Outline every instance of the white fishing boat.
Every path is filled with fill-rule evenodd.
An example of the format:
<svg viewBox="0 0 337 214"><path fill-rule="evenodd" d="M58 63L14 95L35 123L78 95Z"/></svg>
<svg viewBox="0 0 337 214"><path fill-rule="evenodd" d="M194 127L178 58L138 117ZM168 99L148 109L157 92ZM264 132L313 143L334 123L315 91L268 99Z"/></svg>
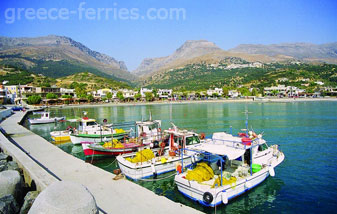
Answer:
<svg viewBox="0 0 337 214"><path fill-rule="evenodd" d="M81 142L86 142L97 143L110 141L114 138L116 139L120 139L127 135L135 135L131 137L143 137L143 144L149 144L156 140L161 138L161 120L146 121L128 122L122 123L101 125L97 123L94 119L89 119L88 117L84 117L79 120L79 124L78 129L73 129L70 137L73 144L81 144ZM129 130L123 130L127 128ZM123 127L124 129L120 128Z"/></svg>
<svg viewBox="0 0 337 214"><path fill-rule="evenodd" d="M54 131L50 132L51 137L53 141L57 142L61 142L70 141L70 135L71 131L69 130L64 130L62 131Z"/></svg>
<svg viewBox="0 0 337 214"><path fill-rule="evenodd" d="M203 205L213 207L222 204L227 204L228 201L244 193L253 188L265 180L269 176L275 176L275 172L274 168L280 164L285 158L284 154L279 150L277 145L268 146L265 140L262 139L262 135L257 135L251 132L250 135L238 137L222 132L218 133L214 133L212 138L194 148L194 151L200 152L204 157L203 161L197 165L194 169L188 169L182 173L176 175L174 179L179 191L188 198L198 202Z"/></svg>
<svg viewBox="0 0 337 214"><path fill-rule="evenodd" d="M174 125L174 129L165 130L164 134L168 135L165 141L165 136L162 141L159 145L160 149L152 149L152 151L148 149L142 150L136 153L126 154L118 156L116 159L121 170L124 175L129 178L134 180L147 178L153 176L155 177L160 174L175 170L179 167L180 161L183 160L183 165L190 165L195 162L199 160L199 153L187 151L179 154L179 148L192 148L196 145L200 144L200 140L197 134L193 132L185 130L179 130ZM166 148L168 142L169 146Z"/></svg>
<svg viewBox="0 0 337 214"><path fill-rule="evenodd" d="M36 124L44 124L57 122L63 120L65 120L65 117L50 117L50 113L48 112L35 112L32 114L36 115L40 115L40 117L38 118L30 118L28 119L29 123L33 125Z"/></svg>

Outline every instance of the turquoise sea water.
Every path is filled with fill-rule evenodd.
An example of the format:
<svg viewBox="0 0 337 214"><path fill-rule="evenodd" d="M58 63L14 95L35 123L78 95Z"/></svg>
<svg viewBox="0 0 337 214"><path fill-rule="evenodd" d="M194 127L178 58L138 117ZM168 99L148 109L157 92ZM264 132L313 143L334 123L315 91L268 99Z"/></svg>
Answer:
<svg viewBox="0 0 337 214"><path fill-rule="evenodd" d="M100 123L106 117L110 123L136 120L147 119L151 110L153 119L161 119L163 129L168 128L171 121L180 128L191 129L197 132L205 132L209 137L213 132L224 131L229 132L232 125L233 134L239 132L245 125L245 109L249 110L249 128L253 128L256 133L263 133L269 145L278 144L286 157L284 162L275 169L276 176L268 179L251 191L231 201L228 205L217 207L216 213L336 213L337 205L337 102L322 101L318 102L268 103L217 103L158 105L104 107L51 109L53 115L64 115L68 117L81 116L82 111L87 111L90 118L96 118ZM153 191L157 194L166 196L170 199L209 213L214 213L214 209L205 208L195 202L188 200L179 193L172 177L154 182L137 182L141 185ZM65 123L30 126L26 124L29 129L50 140L49 131L65 129L69 124ZM82 147L74 146L70 143L55 146L58 146L65 151L83 159ZM116 168L114 158L94 162L94 164L110 172Z"/></svg>

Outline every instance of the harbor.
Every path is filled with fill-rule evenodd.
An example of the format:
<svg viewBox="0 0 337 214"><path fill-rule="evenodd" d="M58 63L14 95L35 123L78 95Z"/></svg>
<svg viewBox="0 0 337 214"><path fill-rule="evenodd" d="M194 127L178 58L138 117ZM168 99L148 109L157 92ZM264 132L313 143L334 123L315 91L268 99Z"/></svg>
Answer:
<svg viewBox="0 0 337 214"><path fill-rule="evenodd" d="M125 212L136 213L140 210L150 213L161 212L164 208L167 213L196 213L197 211L192 208L173 202L162 196L159 196L144 188L127 180L113 181L114 175L83 161L64 152L41 137L35 134L23 127L19 124L24 117L26 113L18 112L1 122L1 126L5 131L17 144L17 146L12 143L1 133L1 148L7 153L14 157L14 158L23 169L24 173L26 174L27 180L34 181L37 189L41 191L54 182L59 180L66 181L71 181L82 184L87 187L94 197L99 208L102 213L121 213Z"/></svg>
<svg viewBox="0 0 337 214"><path fill-rule="evenodd" d="M269 211L275 210L274 204L286 209L284 196L290 193L297 195L292 188L305 165L300 160L314 154L313 143L319 139L323 139L323 143L328 147L324 150L329 158L332 154L327 151L334 145L330 142L334 137L333 125L336 120L334 109L336 102L332 101L317 101L317 102L239 103L207 103L172 105L157 105L76 107L72 108L50 109L50 115L71 117L79 115L85 111L89 118L95 118L98 123L106 118L109 123L116 124L126 121L148 120L150 111L153 118L161 120L163 130L170 129L172 122L182 129L192 130L198 133L204 132L207 138L211 137L213 133L223 131L236 135L245 124L245 109L249 109L249 127L254 129L255 133L262 133L269 145L277 144L285 155L284 163L275 168L275 176L267 178L260 184L244 194L228 201L227 205L221 204L215 208L208 208L185 197L177 188L172 172L158 175L158 180L151 178L135 180L129 178L115 181L112 172L118 168L117 159L113 158L98 159L94 158L86 159L81 146L71 143L53 143L49 131L62 130L69 126L69 122L60 122L43 125L30 125L25 117L21 126L16 123L23 119L25 113L18 112L3 121L1 125L10 137L21 145L25 149L30 149L29 154L37 160L45 160L46 168L53 172L54 176L49 173L35 175L35 179L40 177L44 179L35 185L42 189L58 178L83 183L95 197L98 207L107 213L111 212L108 207L112 205L111 200L105 197L108 191L116 192L123 185L118 201L122 200L129 209L131 203L140 210L147 212L144 204L139 205L134 200L130 203L131 198L140 197L156 198L157 202L169 205L171 210L173 205L180 212L190 213L199 211L207 213L234 213L240 210L259 212L267 206ZM300 179L319 186L324 189L326 184L319 184L308 178L300 177ZM314 167L312 171L304 170L312 179L319 168ZM326 168L328 173L331 168L324 158L319 166ZM321 203L334 200L325 198L323 202L324 196L320 195L317 199ZM287 174L288 170L299 172L291 175ZM296 145L301 145L300 150L296 149ZM304 194L308 194L307 190L303 187ZM98 180L93 184L91 178ZM288 128L291 122L293 130ZM33 177L35 173L26 173ZM239 183L234 189L239 189ZM326 176L329 181L332 177ZM140 199L141 204L146 202ZM104 203L109 204L104 208ZM12 154L15 158L18 154Z"/></svg>

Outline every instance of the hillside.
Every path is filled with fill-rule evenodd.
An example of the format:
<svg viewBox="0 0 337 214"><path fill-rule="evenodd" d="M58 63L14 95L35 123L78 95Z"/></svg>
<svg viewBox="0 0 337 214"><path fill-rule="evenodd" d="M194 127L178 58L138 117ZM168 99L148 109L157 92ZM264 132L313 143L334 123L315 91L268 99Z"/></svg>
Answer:
<svg viewBox="0 0 337 214"><path fill-rule="evenodd" d="M254 54L261 54L269 56L273 56L282 55L293 57L293 58L307 62L324 62L337 64L337 43L330 43L318 45L309 43L285 43L281 44L262 45L258 44L255 45L251 44L242 44L234 48L229 50L229 52L239 53Z"/></svg>
<svg viewBox="0 0 337 214"><path fill-rule="evenodd" d="M37 75L33 73L23 69L12 66L6 66L0 65L0 82L7 81L6 85L31 85L37 87L50 87L54 85L65 88L70 88L70 85L74 82L81 84L86 84L86 90L95 90L103 88L112 88L116 89L123 88L131 88L131 86L124 82L120 82L115 80L102 77L86 72L79 73L57 79L41 75Z"/></svg>
<svg viewBox="0 0 337 214"><path fill-rule="evenodd" d="M55 84L59 87L69 88L72 83L75 82L81 84L86 84L87 86L87 90L96 90L106 88L120 89L121 88L130 88L132 87L124 82L120 82L102 77L96 75L91 73L85 72L82 73L79 73L75 74L65 77L63 77L56 79L57 83Z"/></svg>
<svg viewBox="0 0 337 214"><path fill-rule="evenodd" d="M80 43L75 41L70 38L61 36L50 35L50 36L30 38L18 38L0 37L0 64L8 64L23 68L33 72L56 78L86 71L102 76L119 80L133 80L134 76L128 72L125 63L108 56L92 50Z"/></svg>
<svg viewBox="0 0 337 214"><path fill-rule="evenodd" d="M146 79L143 83L146 87L163 88L172 88L176 90L205 90L211 87L222 87L225 85L231 87L237 87L241 85L260 88L267 87L272 85L283 84L297 86L301 87L301 84L307 83L311 84L315 81L323 81L327 85L337 86L337 65L327 64L322 64L318 65L299 63L270 63L266 64L258 63L252 63L236 57L227 57L218 64L214 65L202 63L196 64L190 64L180 68L170 70L163 73L158 73ZM304 82L300 79L307 79L307 78L311 80L308 82ZM289 79L285 81L280 81L285 78Z"/></svg>

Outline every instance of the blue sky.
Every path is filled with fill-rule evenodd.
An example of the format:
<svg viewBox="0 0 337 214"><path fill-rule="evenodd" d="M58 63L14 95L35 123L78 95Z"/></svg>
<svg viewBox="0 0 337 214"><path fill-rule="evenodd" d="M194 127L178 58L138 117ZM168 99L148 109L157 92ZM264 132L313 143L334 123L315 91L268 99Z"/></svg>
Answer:
<svg viewBox="0 0 337 214"><path fill-rule="evenodd" d="M308 42L318 44L332 42L337 42L337 0L322 1L318 0L226 0L222 1L210 0L150 0L146 1L136 0L111 0L103 0L97 1L89 0L69 1L63 0L59 1L23 0L7 0L0 3L0 35L14 37L33 37L53 34L67 36L82 43L92 49L109 55L119 60L125 61L130 71L134 70L144 58L165 56L170 54L187 40L205 39L214 42L223 49L228 49L244 43L259 44L266 44L290 42ZM36 13L33 19L31 14L25 15L27 8L33 8L36 12L39 8L43 8L49 12L53 7L59 12L62 7L77 14L54 17L59 14L54 11L52 19L49 15L44 19L38 18ZM179 8L185 11L185 20L181 15L180 20L165 18L166 12L173 8ZM132 8L136 8L139 19L127 15L114 18L113 13L117 14L126 9L130 15ZM98 20L98 8L111 8L109 16L104 16L105 9ZM151 14L151 19L159 12L156 20L151 20L145 14L152 8L156 10ZM82 2L81 18L79 18L79 6ZM18 8L23 8L20 14L20 20L18 16ZM90 14L87 10L95 10L95 15Z"/></svg>

